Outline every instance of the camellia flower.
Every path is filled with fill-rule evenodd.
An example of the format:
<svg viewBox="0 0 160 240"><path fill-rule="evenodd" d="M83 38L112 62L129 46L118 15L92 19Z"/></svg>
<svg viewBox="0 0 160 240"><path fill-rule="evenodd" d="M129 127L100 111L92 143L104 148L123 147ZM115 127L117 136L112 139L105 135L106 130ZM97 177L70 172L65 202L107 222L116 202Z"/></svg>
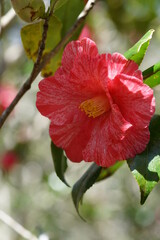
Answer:
<svg viewBox="0 0 160 240"><path fill-rule="evenodd" d="M0 85L0 116L2 112L7 108L14 98L16 94L16 91L14 87L9 85Z"/></svg>
<svg viewBox="0 0 160 240"><path fill-rule="evenodd" d="M135 62L128 60L122 55L118 53L110 54L99 54L95 43L87 37L79 41L72 41L66 47L63 54L61 67L56 71L55 75L42 80L39 85L40 90L37 94L37 100L36 105L41 114L49 118L51 122L49 131L51 138L55 145L64 149L68 158L74 162L79 162L83 160L87 162L94 162L99 165L104 167L108 167L112 165L117 161L124 160L133 157L143 151L149 141L150 135L148 127L152 116L155 110L155 100L153 96L153 90L143 83L142 73Z"/></svg>
<svg viewBox="0 0 160 240"><path fill-rule="evenodd" d="M6 152L3 154L4 155L0 157L0 161L1 167L4 171L8 171L12 170L14 166L18 163L18 157L14 151L9 151L7 152Z"/></svg>

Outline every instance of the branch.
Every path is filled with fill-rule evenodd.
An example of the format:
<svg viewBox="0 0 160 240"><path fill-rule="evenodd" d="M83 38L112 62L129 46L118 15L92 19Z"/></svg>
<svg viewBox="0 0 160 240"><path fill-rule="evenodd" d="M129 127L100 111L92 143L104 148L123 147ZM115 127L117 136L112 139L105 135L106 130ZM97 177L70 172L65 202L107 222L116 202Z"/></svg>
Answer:
<svg viewBox="0 0 160 240"><path fill-rule="evenodd" d="M16 15L15 11L14 11L12 7L1 19L0 22L0 34L4 28L5 29L8 25L9 25Z"/></svg>
<svg viewBox="0 0 160 240"><path fill-rule="evenodd" d="M55 0L53 3L52 0L50 0L50 7L51 9L50 14L52 14L53 10L54 10L56 5L59 0Z"/></svg>
<svg viewBox="0 0 160 240"><path fill-rule="evenodd" d="M31 232L26 229L12 218L4 212L1 209L0 211L0 220L6 224L10 227L16 232L20 235L25 239L30 240L38 240L38 238L31 233Z"/></svg>
<svg viewBox="0 0 160 240"><path fill-rule="evenodd" d="M49 62L51 58L55 56L58 52L66 43L73 35L80 26L87 16L95 4L97 0L88 0L88 1L83 10L78 17L76 21L72 27L71 27L67 33L63 38L51 52L45 55L42 62L39 67L40 72L42 68Z"/></svg>
<svg viewBox="0 0 160 240"><path fill-rule="evenodd" d="M14 108L25 93L30 89L33 82L40 72L45 65L49 62L51 58L55 56L55 55L65 44L75 32L81 24L84 21L88 14L95 4L97 0L89 0L85 6L83 10L78 17L76 21L64 37L51 52L45 55L41 63L40 62L39 57L38 55L37 60L34 66L30 76L22 86L14 99L10 105L6 109L2 114L0 118L0 128L2 127L5 121ZM43 38L41 43L43 44ZM38 51L41 52L41 50ZM41 45L40 48L42 47Z"/></svg>

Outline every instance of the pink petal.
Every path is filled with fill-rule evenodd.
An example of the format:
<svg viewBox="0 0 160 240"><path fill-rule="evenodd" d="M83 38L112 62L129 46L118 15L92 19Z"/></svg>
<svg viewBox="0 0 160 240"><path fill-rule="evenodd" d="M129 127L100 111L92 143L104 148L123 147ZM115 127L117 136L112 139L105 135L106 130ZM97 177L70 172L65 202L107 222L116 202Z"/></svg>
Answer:
<svg viewBox="0 0 160 240"><path fill-rule="evenodd" d="M105 87L107 80L106 56L105 55L101 55L94 58L91 57L85 54L76 58L71 71L69 79L69 82L74 85L75 88L77 92L81 91L82 92L86 92L94 94L97 93L101 93L105 91Z"/></svg>
<svg viewBox="0 0 160 240"><path fill-rule="evenodd" d="M149 140L149 133L148 129L138 129L134 128L131 124L124 119L116 105L114 105L108 117L104 116L100 119L101 118L95 120L97 121L92 132L91 137L86 147L83 152L83 156L84 160L89 162L94 161L99 165L104 167L108 167L112 165L117 161L124 160L128 158L133 157L138 153L142 152L145 148Z"/></svg>
<svg viewBox="0 0 160 240"><path fill-rule="evenodd" d="M86 37L91 39L92 33L91 35L91 31L88 25L85 25L82 30L79 37L79 40L81 40Z"/></svg>
<svg viewBox="0 0 160 240"><path fill-rule="evenodd" d="M148 143L150 138L150 134L149 129L148 127L142 129L140 128L132 127L134 128L129 129L128 133L126 137L122 142L121 154L127 159L134 157L138 154L139 154L144 151Z"/></svg>
<svg viewBox="0 0 160 240"><path fill-rule="evenodd" d="M63 148L65 151L67 156L71 161L75 162L79 162L83 160L82 151L86 145L89 139L91 132L92 121L84 114L82 113L78 120L76 122L67 124L60 126L54 125L52 121L51 120L50 128L49 132L52 140L57 146Z"/></svg>
<svg viewBox="0 0 160 240"><path fill-rule="evenodd" d="M119 75L108 85L109 91L112 97L113 101L113 102L117 104L124 118L129 122L135 126L139 128L139 127L143 128L149 125L150 120L154 113L155 109L155 100L153 96L153 90L146 85L142 83L139 79L126 75L122 74L120 75Z"/></svg>
<svg viewBox="0 0 160 240"><path fill-rule="evenodd" d="M75 58L78 58L82 53L83 55L85 54L91 57L96 57L98 54L98 50L95 43L90 39L88 38L84 38L80 41L73 41L68 44L65 48L64 52L63 53L62 61L62 65L66 71L70 71L72 69Z"/></svg>
<svg viewBox="0 0 160 240"><path fill-rule="evenodd" d="M112 80L118 74L123 73L131 76L135 76L139 78L142 82L143 79L142 74L140 70L138 70L138 64L137 64L133 61L127 60L124 56L119 53L113 53L112 55L110 54L107 55L107 59L108 73L108 78Z"/></svg>
<svg viewBox="0 0 160 240"><path fill-rule="evenodd" d="M42 80L39 85L40 92L37 93L37 99L36 103L37 107L41 114L47 117L52 120L54 124L61 125L67 123L72 122L73 119L76 119L80 111L79 107L81 103L87 99L91 98L95 96L95 92L98 93L104 92L105 93L101 83L100 84L100 79L104 79L106 76L106 72L104 69L103 65L105 65L105 56L97 56L97 49L95 43L94 43L88 39L82 39L84 40L69 43L68 45L69 49L75 45L75 49L78 49L77 46L83 47L83 53L79 54L79 59L76 54L74 61L72 71L67 72L64 65L57 70L54 76ZM67 56L64 52L64 58ZM71 57L69 61L74 59ZM72 51L68 50L70 53ZM91 57L94 56L94 58Z"/></svg>
<svg viewBox="0 0 160 240"><path fill-rule="evenodd" d="M79 94L74 91L71 84L67 84L67 78L66 81L62 86L57 80L55 77L50 77L43 80L39 83L39 87L40 91L37 94L37 98L36 105L41 114L49 118L53 123L58 125L62 125L65 123L69 123L73 121L76 121L81 113L81 111L79 108L80 104L86 99L86 96L79 93ZM61 71L61 69L57 71ZM62 76L61 79L62 81Z"/></svg>

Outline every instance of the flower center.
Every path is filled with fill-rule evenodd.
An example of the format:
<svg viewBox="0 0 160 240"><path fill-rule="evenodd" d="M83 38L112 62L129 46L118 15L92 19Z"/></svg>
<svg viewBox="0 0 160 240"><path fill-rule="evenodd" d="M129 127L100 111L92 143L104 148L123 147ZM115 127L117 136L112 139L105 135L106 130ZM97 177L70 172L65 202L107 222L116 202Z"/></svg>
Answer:
<svg viewBox="0 0 160 240"><path fill-rule="evenodd" d="M81 103L79 107L82 110L80 111L84 111L88 117L92 117L95 118L99 116L108 111L109 111L110 107L110 104L108 99L107 96L101 96L103 95L99 96L98 96L87 100Z"/></svg>

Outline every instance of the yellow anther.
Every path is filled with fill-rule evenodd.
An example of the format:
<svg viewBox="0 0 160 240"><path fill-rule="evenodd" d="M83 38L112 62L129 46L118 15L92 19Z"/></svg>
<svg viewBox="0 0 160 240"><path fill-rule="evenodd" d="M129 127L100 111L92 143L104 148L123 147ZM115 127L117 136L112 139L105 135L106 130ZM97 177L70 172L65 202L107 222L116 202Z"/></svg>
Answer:
<svg viewBox="0 0 160 240"><path fill-rule="evenodd" d="M95 97L87 100L81 103L79 107L82 110L80 111L84 111L88 117L92 117L95 118L101 115L109 110L110 108L109 100L108 100L107 96L103 95L102 95Z"/></svg>

